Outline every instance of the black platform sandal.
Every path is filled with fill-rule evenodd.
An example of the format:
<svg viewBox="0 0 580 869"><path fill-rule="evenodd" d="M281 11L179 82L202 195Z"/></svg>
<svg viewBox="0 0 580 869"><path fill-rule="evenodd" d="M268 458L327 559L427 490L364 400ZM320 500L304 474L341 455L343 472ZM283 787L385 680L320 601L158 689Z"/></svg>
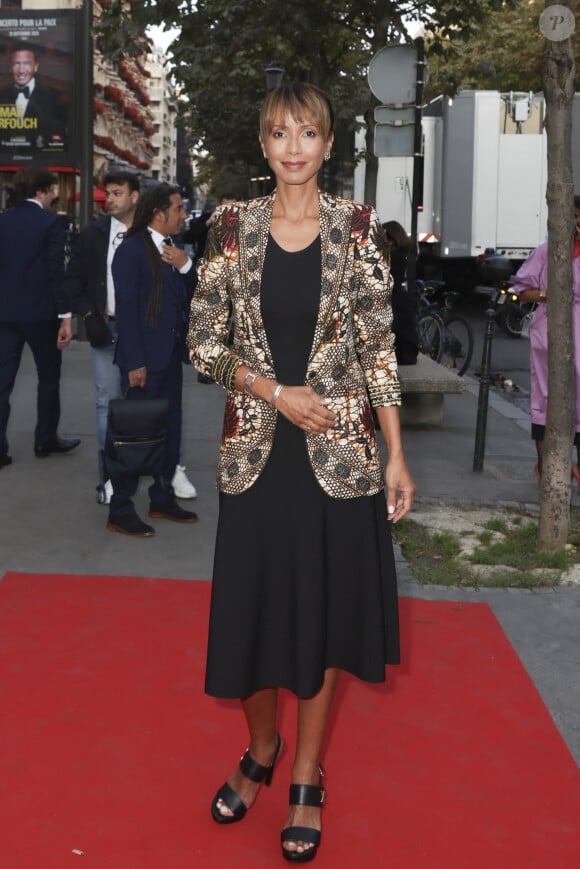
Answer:
<svg viewBox="0 0 580 869"><path fill-rule="evenodd" d="M238 795L226 782L216 794L211 807L212 818L219 824L229 824L237 822L243 819L247 811L247 807ZM251 756L248 749L242 757L239 767L244 776L255 783L263 783L269 787L271 783L275 765L279 757L283 744L280 735L276 733L277 739L277 746L273 759L269 766L258 764ZM220 798L233 815L225 815L220 812L218 805Z"/></svg>
<svg viewBox="0 0 580 869"><path fill-rule="evenodd" d="M313 828L293 826L285 829L281 832L282 854L285 859L292 862L308 862L315 858L321 839L321 832ZM322 785L322 780L325 774L322 765L319 765L321 786L307 785L290 785L289 802L291 806L303 806L322 807L325 799L325 791ZM287 850L283 844L290 841L295 842L302 841L313 846L302 852Z"/></svg>

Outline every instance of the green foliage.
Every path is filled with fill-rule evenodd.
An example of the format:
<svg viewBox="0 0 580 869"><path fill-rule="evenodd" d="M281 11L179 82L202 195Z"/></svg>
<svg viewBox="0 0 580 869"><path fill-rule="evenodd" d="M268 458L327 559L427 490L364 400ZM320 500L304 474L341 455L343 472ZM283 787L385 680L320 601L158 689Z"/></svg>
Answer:
<svg viewBox="0 0 580 869"><path fill-rule="evenodd" d="M545 0L513 0L513 2L498 2L471 37L463 40L437 40L427 45L427 52L430 74L426 98L431 99L442 93L453 95L457 90L476 89L493 89L501 92L514 91L539 91L543 88L541 68L544 39L539 29L539 18L545 6ZM576 65L580 64L580 40L575 40Z"/></svg>
<svg viewBox="0 0 580 869"><path fill-rule="evenodd" d="M494 522L497 531L502 531L502 539L491 542L477 549L470 558L471 562L477 564L500 564L526 571L540 568L565 570L571 560L569 554L563 550L553 553L542 552L538 547L538 531L536 522L529 522L518 527L508 528L506 522ZM493 523L487 523L488 527Z"/></svg>
<svg viewBox="0 0 580 869"><path fill-rule="evenodd" d="M238 170L245 178L267 173L257 141L257 114L265 92L264 68L272 64L285 68L285 80L314 81L330 94L337 116L337 130L352 137L357 115L370 114L376 101L370 93L366 78L370 58L385 44L409 41L406 22L426 23L434 33L431 48L472 37L497 3L493 0L443 0L435 4L427 0L288 0L283 5L276 0L146 0L128 5L124 0L113 0L105 9L96 33L100 48L110 57L142 49L144 27L148 24L180 25L181 33L167 54L182 98L182 120L195 144L209 155L204 162L204 175L211 175L218 167ZM330 161L336 175L339 160Z"/></svg>
<svg viewBox="0 0 580 869"><path fill-rule="evenodd" d="M538 523L508 512L484 523L479 532L474 525L473 534L479 543L470 556L461 551L462 536L454 531L433 532L419 522L405 517L395 528L395 537L414 577L421 583L449 586L476 587L484 586L533 588L557 585L561 575L580 559L577 549L573 545L554 553L542 552L538 546ZM573 540L580 542L580 521L575 515L570 535Z"/></svg>
<svg viewBox="0 0 580 869"><path fill-rule="evenodd" d="M401 547L401 551L409 563L413 574L420 583L448 586L477 584L475 578L468 565L457 559L460 549L456 536L450 532L432 534L427 528L411 519L406 518L397 524L395 532L396 541Z"/></svg>

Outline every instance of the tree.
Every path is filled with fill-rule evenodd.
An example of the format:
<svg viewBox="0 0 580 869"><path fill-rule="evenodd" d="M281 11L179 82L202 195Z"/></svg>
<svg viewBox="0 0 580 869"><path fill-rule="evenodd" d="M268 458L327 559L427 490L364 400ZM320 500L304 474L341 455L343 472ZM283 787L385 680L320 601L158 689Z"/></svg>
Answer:
<svg viewBox="0 0 580 869"><path fill-rule="evenodd" d="M543 464L539 532L539 547L553 552L564 547L568 535L570 503L569 497L571 444L575 426L574 351L572 316L572 251L574 227L572 218L574 193L571 144L572 108L574 93L575 63L571 36L556 40L549 22L544 29L546 36L543 57L543 80L547 117L548 163L547 199L548 203L548 355L549 361L548 384L548 404ZM560 6L568 9L572 18L573 0L560 0ZM546 11L554 5L546 0Z"/></svg>
<svg viewBox="0 0 580 869"><path fill-rule="evenodd" d="M469 38L494 8L506 5L500 0L442 0L436 4L428 0L287 0L282 6L277 0L152 0L129 4L123 0L111 0L106 7L98 29L99 44L109 56L142 48L137 35L145 23L180 24L181 34L170 49L173 74L182 94L187 96L182 121L201 150L207 152L206 173L214 167L234 167L246 177L264 174L265 168L257 142L257 111L265 93L264 68L274 63L286 69L286 80L313 81L328 92L337 112L337 131L352 138L357 116L364 115L367 121L368 201L375 199L376 162L372 155L375 99L370 93L365 76L373 54L387 43L408 40L407 21L426 23L435 31L434 41ZM342 168L334 160L333 188L339 188L346 174L352 174L352 160Z"/></svg>
<svg viewBox="0 0 580 869"><path fill-rule="evenodd" d="M426 49L429 56L430 75L428 86L428 100L442 93L452 95L458 90L475 89L493 89L505 92L512 91L538 91L542 89L542 62L543 38L538 27L538 20L544 7L544 0L519 0L511 6L503 6L491 11L473 37L459 41L444 40ZM577 66L580 60L580 43L576 41L575 50Z"/></svg>

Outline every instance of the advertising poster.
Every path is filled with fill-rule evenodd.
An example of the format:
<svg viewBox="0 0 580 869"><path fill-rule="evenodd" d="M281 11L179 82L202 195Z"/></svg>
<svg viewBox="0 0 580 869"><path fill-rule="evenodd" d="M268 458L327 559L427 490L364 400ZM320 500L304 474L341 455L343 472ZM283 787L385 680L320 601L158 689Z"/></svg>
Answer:
<svg viewBox="0 0 580 869"><path fill-rule="evenodd" d="M74 163L75 152L74 131L74 70L75 12L45 10L29 11L0 9L0 162L6 164L30 161L41 162L57 166Z"/></svg>

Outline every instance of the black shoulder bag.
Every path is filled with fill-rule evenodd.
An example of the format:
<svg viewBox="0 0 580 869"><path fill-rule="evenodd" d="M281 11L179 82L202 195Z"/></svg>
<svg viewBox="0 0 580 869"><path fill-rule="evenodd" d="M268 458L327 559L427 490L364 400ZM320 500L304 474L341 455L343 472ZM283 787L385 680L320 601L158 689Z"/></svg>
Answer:
<svg viewBox="0 0 580 869"><path fill-rule="evenodd" d="M165 398L128 398L114 399L109 402L108 421L104 454L107 471L111 478L126 476L159 476L165 467L169 409L169 401Z"/></svg>

